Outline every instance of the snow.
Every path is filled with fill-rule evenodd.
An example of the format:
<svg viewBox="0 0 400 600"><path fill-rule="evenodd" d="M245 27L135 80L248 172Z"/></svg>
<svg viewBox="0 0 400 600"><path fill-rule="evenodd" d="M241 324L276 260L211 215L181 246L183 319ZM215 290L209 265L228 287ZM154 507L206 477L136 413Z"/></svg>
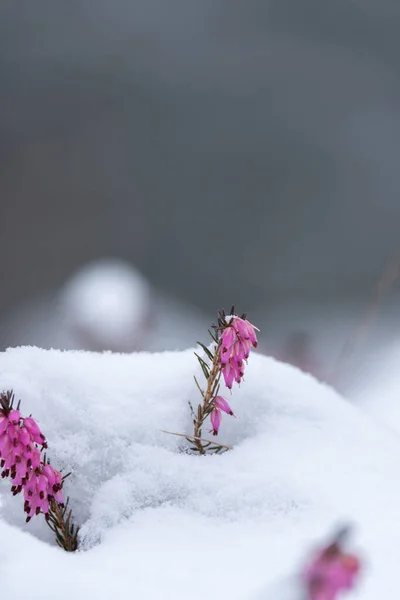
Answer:
<svg viewBox="0 0 400 600"><path fill-rule="evenodd" d="M397 475L400 458L400 444L397 434L339 396L333 390L292 367L253 353L241 389L236 388L229 400L238 419L224 417L219 440L235 449L220 456L198 457L179 452L183 439L161 431L191 432L188 400L195 404L199 397L192 376L200 371L192 349L180 352L122 354L49 351L26 347L8 350L0 355L0 375L3 389L13 388L22 402L22 413L35 415L48 439L52 464L73 473L65 483L77 521L82 525L82 550L72 556L56 548L42 517L24 524L21 498L12 497L5 482L0 483L0 570L3 596L6 600L88 598L193 599L207 598L297 600L290 582L311 549L338 525L349 522L355 525L354 540L366 563L365 575L357 591L348 595L348 599L396 598L400 539L400 486Z"/></svg>
<svg viewBox="0 0 400 600"><path fill-rule="evenodd" d="M60 295L66 316L73 325L85 335L97 339L107 347L124 344L126 337L140 330L144 321L149 318L151 294L150 287L146 279L132 267L124 262L108 259L87 264L76 273L65 285Z"/></svg>
<svg viewBox="0 0 400 600"><path fill-rule="evenodd" d="M400 376L399 372L400 358L400 348L397 341L390 344L388 344L367 363L363 373L364 377L352 391L352 398L356 404L361 407L378 421L386 425L389 429L398 434L400 433Z"/></svg>

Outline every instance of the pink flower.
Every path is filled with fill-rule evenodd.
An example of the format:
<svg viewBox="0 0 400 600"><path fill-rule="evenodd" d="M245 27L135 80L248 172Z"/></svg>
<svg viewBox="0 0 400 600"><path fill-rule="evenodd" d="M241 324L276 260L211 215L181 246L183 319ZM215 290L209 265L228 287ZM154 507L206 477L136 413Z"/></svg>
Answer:
<svg viewBox="0 0 400 600"><path fill-rule="evenodd" d="M354 587L355 581L360 569L360 565L358 559L353 555L344 553L336 541L317 555L308 567L303 575L304 580L308 594L308 600L334 600L338 597L338 593L343 590L349 590Z"/></svg>
<svg viewBox="0 0 400 600"><path fill-rule="evenodd" d="M50 501L54 498L59 504L63 504L62 483L62 476L57 470L56 472L50 464L44 464L41 469L31 472L29 478L24 487L24 510L27 514L27 523L33 515L37 515L41 512L46 515L49 511L50 505Z"/></svg>
<svg viewBox="0 0 400 600"><path fill-rule="evenodd" d="M210 417L212 428L211 432L215 435L218 435L219 430L222 419L221 411L232 416L234 416L233 412L229 404L226 399L221 396L216 396L213 401L213 409L210 414Z"/></svg>
<svg viewBox="0 0 400 600"><path fill-rule="evenodd" d="M214 436L218 435L218 433L222 418L221 412L219 409L215 408L211 411L210 417L212 428L212 432Z"/></svg>
<svg viewBox="0 0 400 600"><path fill-rule="evenodd" d="M11 423L13 425L19 425L20 419L21 419L20 412L17 410L11 409L7 417L10 424Z"/></svg>
<svg viewBox="0 0 400 600"><path fill-rule="evenodd" d="M46 476L48 483L48 493L50 498L53 497L59 504L63 504L62 482L62 478L61 473L57 471L49 464L43 466L42 473Z"/></svg>
<svg viewBox="0 0 400 600"><path fill-rule="evenodd" d="M222 373L224 378L225 384L227 388L231 389L234 381L235 379L235 372L233 366L231 362L228 362L227 364L222 367Z"/></svg>
<svg viewBox="0 0 400 600"><path fill-rule="evenodd" d="M62 484L62 476L49 465L41 463L41 455L39 445L43 448L47 447L44 436L36 422L32 417L22 418L18 410L11 409L5 413L2 409L0 413L0 466L2 470L1 477L11 477L12 483L11 491L15 495L24 490L25 506L25 511L28 515L27 521L34 515L41 512L45 514L49 511L49 502L53 497L59 504L63 503Z"/></svg>
<svg viewBox="0 0 400 600"><path fill-rule="evenodd" d="M258 344L257 337L255 331L255 327L248 321L237 317L232 320L232 326L237 332L241 340L249 340L251 344L256 348Z"/></svg>
<svg viewBox="0 0 400 600"><path fill-rule="evenodd" d="M19 411L11 409L6 416L3 412L0 412L0 466L3 470L2 477L7 477L11 474L12 479L15 480L13 487L19 487L22 483L24 479L24 470L35 469L40 466L40 452L36 446L37 442L44 446L44 437L41 433L36 423L32 418L22 419Z"/></svg>
<svg viewBox="0 0 400 600"><path fill-rule="evenodd" d="M31 417L26 417L23 421L25 427L30 434L32 441L39 445L42 445L43 447L47 447L45 436L41 433L40 429L35 420Z"/></svg>
<svg viewBox="0 0 400 600"><path fill-rule="evenodd" d="M232 357L236 363L241 365L244 359L245 360L249 355L249 354L246 347L243 342L237 341L233 346L233 355Z"/></svg>
<svg viewBox="0 0 400 600"><path fill-rule="evenodd" d="M233 416L233 412L228 402L221 396L216 396L213 402L214 406L218 409L228 414Z"/></svg>
<svg viewBox="0 0 400 600"><path fill-rule="evenodd" d="M231 390L234 380L239 384L243 378L244 372L243 361L247 361L249 356L251 347L257 347L257 339L254 326L248 321L234 316L222 332L219 354L222 372L226 386Z"/></svg>

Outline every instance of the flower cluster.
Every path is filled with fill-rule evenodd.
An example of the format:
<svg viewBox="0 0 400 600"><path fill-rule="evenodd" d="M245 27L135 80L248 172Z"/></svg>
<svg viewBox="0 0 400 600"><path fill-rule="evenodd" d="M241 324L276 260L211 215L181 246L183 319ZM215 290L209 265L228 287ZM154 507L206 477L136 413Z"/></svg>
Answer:
<svg viewBox="0 0 400 600"><path fill-rule="evenodd" d="M258 344L254 326L248 320L235 316L233 316L226 327L223 330L221 337L221 343L219 351L219 356L222 367L222 372L226 386L231 389L234 381L239 384L244 376L244 361L247 361L252 347L256 348Z"/></svg>
<svg viewBox="0 0 400 600"><path fill-rule="evenodd" d="M308 594L307 600L335 600L340 592L344 590L349 590L353 588L360 569L360 564L358 558L354 555L343 552L341 548L338 539L317 554L314 559L304 572L303 577Z"/></svg>
<svg viewBox="0 0 400 600"><path fill-rule="evenodd" d="M244 374L244 364L248 358L252 347L257 348L256 328L246 319L246 314L236 315L234 306L231 307L230 315L226 314L224 309L219 311L217 324L212 326L208 331L213 342L209 348L201 342L197 342L204 352L204 356L195 353L205 379L205 385L201 385L195 375L194 380L202 398L196 411L189 400L189 405L193 420L193 436L176 433L184 437L193 444L191 450L202 454L223 452L231 448L227 446L202 438L202 427L209 416L211 423L211 431L214 436L218 435L222 419L222 413L234 416L231 407L225 398L219 395L221 375L223 375L227 387L231 389L234 381L240 383Z"/></svg>
<svg viewBox="0 0 400 600"><path fill-rule="evenodd" d="M1 474L3 478L10 477L12 481L11 491L16 495L23 491L24 495L24 510L27 514L27 522L35 515L41 513L48 515L50 501L54 498L61 506L63 502L62 485L62 475L43 459L41 453L47 446L46 440L35 420L31 417L22 418L20 411L13 409L8 397L2 396L0 414L0 466L2 470Z"/></svg>

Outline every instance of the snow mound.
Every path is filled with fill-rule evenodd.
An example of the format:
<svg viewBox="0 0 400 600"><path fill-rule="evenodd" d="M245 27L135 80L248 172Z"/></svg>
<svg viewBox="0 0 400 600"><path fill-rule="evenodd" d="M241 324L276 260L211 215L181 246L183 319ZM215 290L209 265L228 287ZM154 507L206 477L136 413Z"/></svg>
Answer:
<svg viewBox="0 0 400 600"><path fill-rule="evenodd" d="M222 599L271 598L267 590L278 579L294 572L312 544L335 525L347 521L358 524L358 543L368 551L367 559L373 565L357 594L350 596L371 600L380 597L395 598L400 540L400 485L396 475L400 457L400 441L330 389L296 369L252 353L242 389L235 389L230 401L238 418L224 417L219 440L235 449L220 456L198 457L181 453L182 439L161 430L183 433L192 431L188 402L198 403L199 395L192 378L199 369L192 350L181 352L120 354L49 351L18 347L0 355L0 377L3 390L12 388L22 401L22 414L33 413L47 437L52 465L73 472L65 484L77 522L82 523L82 551L71 556L56 548L42 517L25 526L21 498L12 498L5 481L0 484L0 567L3 595L7 600L46 599L127 598ZM45 586L31 583L42 578L46 564Z"/></svg>

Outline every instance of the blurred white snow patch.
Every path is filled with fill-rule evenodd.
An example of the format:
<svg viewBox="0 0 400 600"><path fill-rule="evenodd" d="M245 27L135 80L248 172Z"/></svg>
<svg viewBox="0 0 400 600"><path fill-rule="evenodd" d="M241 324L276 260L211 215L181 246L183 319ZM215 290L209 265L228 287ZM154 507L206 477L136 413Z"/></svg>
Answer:
<svg viewBox="0 0 400 600"><path fill-rule="evenodd" d="M146 279L132 266L122 261L108 259L94 262L86 265L73 275L60 292L60 302L65 312L65 318L80 335L84 339L92 340L96 347L114 349L131 349L126 346L136 342L150 316L151 308L151 289Z"/></svg>
<svg viewBox="0 0 400 600"><path fill-rule="evenodd" d="M43 518L25 526L21 498L12 498L7 481L0 482L0 516L2 591L6 600L21 600L28 595L39 600L56 600L94 598L187 599L213 598L252 599L262 589L269 600L271 586L298 572L313 544L340 522L357 523L357 539L374 568L366 573L365 585L348 597L375 600L379 597L396 597L400 541L400 485L396 474L400 458L400 440L327 387L293 368L253 353L241 389L236 388L229 400L238 419L224 417L219 440L235 448L222 456L198 457L179 452L183 439L161 431L192 432L188 401L196 405L200 397L193 381L193 374L201 377L193 351L123 355L39 350L35 348L17 348L0 355L0 376L3 390L13 388L25 414L35 415L49 441L49 455L54 465L72 473L66 484L76 520L82 525L82 547L87 551L70 556L54 547ZM31 585L46 564L46 586Z"/></svg>
<svg viewBox="0 0 400 600"><path fill-rule="evenodd" d="M382 349L380 353L375 355L374 360L367 364L364 373L364 377L352 391L352 399L375 418L387 426L396 433L400 433L400 344L396 341Z"/></svg>

